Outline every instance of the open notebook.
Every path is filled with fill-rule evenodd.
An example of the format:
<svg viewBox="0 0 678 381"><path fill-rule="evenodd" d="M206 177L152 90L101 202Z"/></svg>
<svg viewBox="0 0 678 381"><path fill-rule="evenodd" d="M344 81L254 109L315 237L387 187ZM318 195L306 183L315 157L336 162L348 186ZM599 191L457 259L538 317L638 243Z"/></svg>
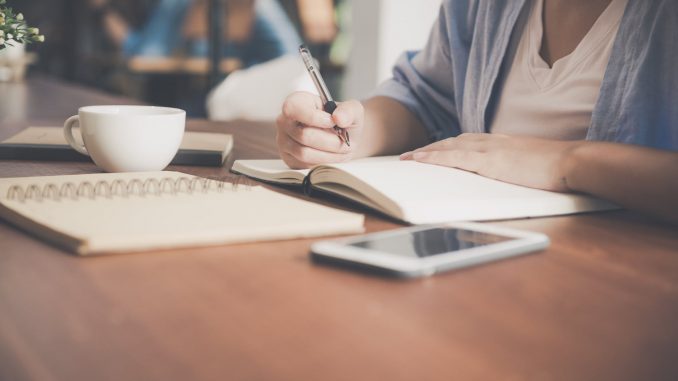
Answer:
<svg viewBox="0 0 678 381"><path fill-rule="evenodd" d="M239 185L196 177L177 172L147 172L143 173L113 173L0 179L0 217L48 241L81 255L221 244L250 241L272 240L362 232L364 216L331 208L277 193L259 186Z"/></svg>
<svg viewBox="0 0 678 381"><path fill-rule="evenodd" d="M0 160L37 160L60 161L92 161L89 157L79 153L69 146L66 141L61 127L29 127L0 143ZM231 134L198 132L186 131L184 135L179 149L171 164L178 165L222 166L231 151L233 146L233 138ZM82 139L79 128L75 128L73 134L77 142L82 143Z"/></svg>
<svg viewBox="0 0 678 381"><path fill-rule="evenodd" d="M397 156L361 159L345 163L315 166L312 170L291 170L280 160L237 160L231 170L264 181L286 184L297 184L335 194L357 202L400 220L416 224L456 221L477 221L533 217L615 209L619 207L606 201L583 195L551 192L519 186L487 178L465 171L411 161L400 161Z"/></svg>

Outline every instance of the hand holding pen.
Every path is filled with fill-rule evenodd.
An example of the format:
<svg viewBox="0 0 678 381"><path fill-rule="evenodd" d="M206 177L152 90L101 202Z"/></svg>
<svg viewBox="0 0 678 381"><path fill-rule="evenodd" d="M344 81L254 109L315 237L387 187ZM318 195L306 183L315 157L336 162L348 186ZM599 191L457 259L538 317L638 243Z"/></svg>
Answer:
<svg viewBox="0 0 678 381"><path fill-rule="evenodd" d="M318 92L322 102L324 111L330 114L333 114L337 107L337 106L330 93L320 72L316 66L316 63L310 52L304 44L299 47L299 52L306 68ZM333 128L341 140L349 146L350 146L350 138L347 131L335 125Z"/></svg>
<svg viewBox="0 0 678 381"><path fill-rule="evenodd" d="M358 100L352 100L335 103L336 109L330 113L325 110L326 104L320 96L306 92L297 92L288 96L282 108L282 113L277 119L277 143L280 155L287 165L294 169L307 168L319 164L344 162L351 159L362 136L364 113L363 105ZM336 129L345 130L347 134L338 134Z"/></svg>

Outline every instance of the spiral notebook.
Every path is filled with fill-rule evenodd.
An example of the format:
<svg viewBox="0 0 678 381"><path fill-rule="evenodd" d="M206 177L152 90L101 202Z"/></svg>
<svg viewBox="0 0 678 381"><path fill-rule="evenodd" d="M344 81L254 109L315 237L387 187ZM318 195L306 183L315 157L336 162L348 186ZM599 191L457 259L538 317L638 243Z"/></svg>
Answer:
<svg viewBox="0 0 678 381"><path fill-rule="evenodd" d="M580 194L571 194L552 192L515 185L483 177L466 171L411 161L402 161L396 156L366 158L338 164L319 165L309 170L292 170L280 160L236 160L231 171L273 183L302 185L305 191L318 190L334 194L354 201L397 219L415 224L436 223L451 221L479 221L548 216L617 209L618 206L603 200Z"/></svg>
<svg viewBox="0 0 678 381"><path fill-rule="evenodd" d="M207 179L176 172L147 172L143 173L113 173L15 178L0 179L0 217L28 232L79 255L139 251L256 241L275 240L362 232L364 215L338 210L281 194L262 187Z"/></svg>

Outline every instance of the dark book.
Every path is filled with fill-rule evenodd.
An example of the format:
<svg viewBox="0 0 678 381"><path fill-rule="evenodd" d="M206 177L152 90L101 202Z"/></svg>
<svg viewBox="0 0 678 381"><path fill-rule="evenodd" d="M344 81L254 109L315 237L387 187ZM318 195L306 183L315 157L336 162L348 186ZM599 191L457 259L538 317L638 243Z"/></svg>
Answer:
<svg viewBox="0 0 678 381"><path fill-rule="evenodd" d="M62 129L54 127L28 127L10 138L0 142L0 160L33 160L56 161L91 161L91 157L80 154L69 146L64 138ZM170 165L222 166L231 151L233 146L233 138L231 134L196 132L185 132L180 148ZM76 139L80 138L80 133L74 132Z"/></svg>

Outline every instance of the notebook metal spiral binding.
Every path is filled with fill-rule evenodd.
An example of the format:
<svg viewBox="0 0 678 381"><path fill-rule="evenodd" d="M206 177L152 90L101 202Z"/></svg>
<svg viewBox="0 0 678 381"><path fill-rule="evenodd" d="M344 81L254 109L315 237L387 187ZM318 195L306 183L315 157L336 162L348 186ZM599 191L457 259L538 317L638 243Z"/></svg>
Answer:
<svg viewBox="0 0 678 381"><path fill-rule="evenodd" d="M209 191L223 192L227 190L237 190L242 184L247 191L252 187L247 179L242 176L228 176L220 178L187 177L169 178L170 177L157 178L106 181L102 180L94 183L87 181L78 183L68 182L58 186L54 184L39 185L33 184L26 186L13 185L8 189L6 197L9 200L15 200L22 202L27 200L40 201L47 199L54 201L59 201L63 199L77 200L82 198L95 199L101 197L107 198L136 196L140 197L185 194L191 194L199 192L205 193Z"/></svg>

